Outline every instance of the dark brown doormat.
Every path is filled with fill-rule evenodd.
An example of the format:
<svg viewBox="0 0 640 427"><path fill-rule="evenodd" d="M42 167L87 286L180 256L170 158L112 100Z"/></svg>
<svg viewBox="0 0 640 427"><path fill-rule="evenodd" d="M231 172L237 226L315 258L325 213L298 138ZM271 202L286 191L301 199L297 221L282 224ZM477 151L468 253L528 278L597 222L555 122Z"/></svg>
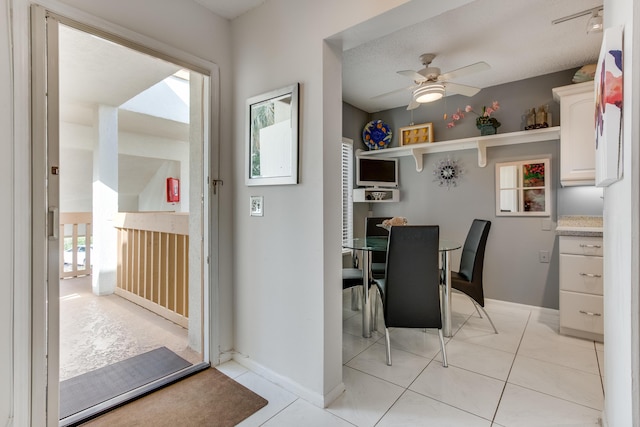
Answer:
<svg viewBox="0 0 640 427"><path fill-rule="evenodd" d="M107 426L151 426L155 427L170 426L186 426L193 427L204 426L219 427L234 426L266 405L267 401L214 368L209 368L115 409L81 425L94 427Z"/></svg>

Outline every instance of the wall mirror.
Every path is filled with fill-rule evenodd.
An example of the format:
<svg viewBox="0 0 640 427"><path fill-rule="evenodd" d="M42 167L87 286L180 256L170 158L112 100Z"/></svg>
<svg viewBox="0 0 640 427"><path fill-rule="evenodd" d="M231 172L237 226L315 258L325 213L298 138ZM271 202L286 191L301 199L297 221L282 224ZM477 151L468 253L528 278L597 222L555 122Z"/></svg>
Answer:
<svg viewBox="0 0 640 427"><path fill-rule="evenodd" d="M550 183L551 179L550 162L548 158L540 159L502 163L496 163L496 216L550 216Z"/></svg>
<svg viewBox="0 0 640 427"><path fill-rule="evenodd" d="M296 84L249 98L246 105L246 130L247 134L246 151L246 185L273 185L298 184L298 116L299 84Z"/></svg>

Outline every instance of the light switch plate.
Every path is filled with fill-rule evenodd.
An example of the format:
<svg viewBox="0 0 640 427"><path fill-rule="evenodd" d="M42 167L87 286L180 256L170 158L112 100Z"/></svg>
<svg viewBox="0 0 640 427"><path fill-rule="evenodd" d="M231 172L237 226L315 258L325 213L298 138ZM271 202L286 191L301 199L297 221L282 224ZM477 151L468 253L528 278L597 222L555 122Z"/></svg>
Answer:
<svg viewBox="0 0 640 427"><path fill-rule="evenodd" d="M250 216L263 216L263 196L250 196Z"/></svg>

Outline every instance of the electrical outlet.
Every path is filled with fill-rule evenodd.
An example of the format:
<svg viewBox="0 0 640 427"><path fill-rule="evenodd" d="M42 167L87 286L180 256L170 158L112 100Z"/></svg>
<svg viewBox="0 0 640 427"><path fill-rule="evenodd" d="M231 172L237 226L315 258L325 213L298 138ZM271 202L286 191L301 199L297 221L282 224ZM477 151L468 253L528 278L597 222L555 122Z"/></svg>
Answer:
<svg viewBox="0 0 640 427"><path fill-rule="evenodd" d="M539 250L539 262L542 263L550 263L549 256L550 258L549 253L550 252L541 250L540 252Z"/></svg>

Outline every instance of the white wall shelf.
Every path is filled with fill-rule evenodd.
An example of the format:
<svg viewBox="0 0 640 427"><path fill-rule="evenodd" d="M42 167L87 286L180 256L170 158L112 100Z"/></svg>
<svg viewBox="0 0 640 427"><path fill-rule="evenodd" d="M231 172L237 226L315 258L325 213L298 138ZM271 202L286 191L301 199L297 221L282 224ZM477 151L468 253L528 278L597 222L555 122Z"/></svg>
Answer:
<svg viewBox="0 0 640 427"><path fill-rule="evenodd" d="M383 157L398 157L413 156L416 164L416 170L420 173L423 169L423 155L431 153L446 152L470 149L476 149L478 152L478 167L485 167L487 164L486 148L500 146L555 140L559 140L560 136L560 126L546 128L492 135L430 143L421 143L398 147L369 151L361 151L358 155L362 156Z"/></svg>
<svg viewBox="0 0 640 427"><path fill-rule="evenodd" d="M398 189L376 187L370 188L357 188L353 189L353 202L367 202L371 203L398 202L400 194ZM381 199L374 199L371 195L372 192L384 193L384 197Z"/></svg>

